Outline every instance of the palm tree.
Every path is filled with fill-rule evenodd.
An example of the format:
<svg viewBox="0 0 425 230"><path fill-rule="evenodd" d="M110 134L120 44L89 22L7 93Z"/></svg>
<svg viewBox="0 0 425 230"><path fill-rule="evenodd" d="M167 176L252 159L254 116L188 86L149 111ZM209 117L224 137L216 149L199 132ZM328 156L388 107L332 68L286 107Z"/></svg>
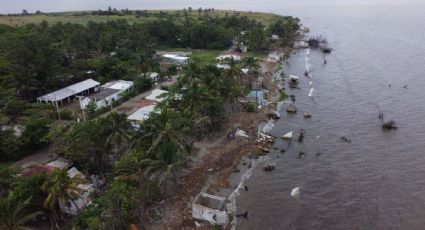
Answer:
<svg viewBox="0 0 425 230"><path fill-rule="evenodd" d="M175 150L183 152L186 156L190 154L190 146L191 144L187 135L191 131L189 126L187 122L183 120L181 116L176 112L171 109L167 108L161 108L160 113L153 113L148 121L145 122L146 133L142 136L140 141L144 142L147 138L150 145L151 144L147 151L147 155L155 154L156 150L162 145L171 144L175 146Z"/></svg>
<svg viewBox="0 0 425 230"><path fill-rule="evenodd" d="M184 165L184 156L181 154L182 152L175 149L174 145L171 143L167 143L169 144L164 144L158 149L156 154L151 158L147 158L141 162L145 167L145 174L157 180L160 187L167 179L172 173L176 186L178 186L178 179L177 170Z"/></svg>
<svg viewBox="0 0 425 230"><path fill-rule="evenodd" d="M189 63L189 64L185 66L183 70L183 74L180 81L180 84L191 86L195 84L198 81L202 74L202 69L199 62L195 60L194 60Z"/></svg>
<svg viewBox="0 0 425 230"><path fill-rule="evenodd" d="M48 195L44 202L43 207L53 212L53 216L59 215L59 203L57 202L66 203L69 199L73 203L79 213L79 208L75 201L79 194L80 188L78 188L78 185L81 180L79 177L69 178L67 174L67 169L56 169L48 178L42 186L42 190L44 190Z"/></svg>
<svg viewBox="0 0 425 230"><path fill-rule="evenodd" d="M243 62L245 68L248 68L248 74L251 79L251 81L250 81L246 83L250 83L251 88L252 87L252 79L254 79L257 81L259 73L259 70L261 66L258 63L259 60L252 56L250 56L245 58L244 58L242 62Z"/></svg>
<svg viewBox="0 0 425 230"><path fill-rule="evenodd" d="M32 229L23 225L25 222L39 214L41 212L38 212L28 215L25 214L25 210L29 205L31 201L32 197L30 197L25 200L21 200L17 199L14 193L10 192L7 197L3 198L0 202L0 229L9 230L25 230Z"/></svg>
<svg viewBox="0 0 425 230"><path fill-rule="evenodd" d="M105 149L111 148L116 149L125 144L129 142L131 138L131 134L133 130L131 125L128 121L126 115L114 112L109 114L106 118L99 120L101 129L101 134L104 138L105 142Z"/></svg>
<svg viewBox="0 0 425 230"><path fill-rule="evenodd" d="M239 64L237 62L234 58L229 58L224 62L230 67L224 70L226 76L234 79L238 82L241 82L242 76L242 71Z"/></svg>

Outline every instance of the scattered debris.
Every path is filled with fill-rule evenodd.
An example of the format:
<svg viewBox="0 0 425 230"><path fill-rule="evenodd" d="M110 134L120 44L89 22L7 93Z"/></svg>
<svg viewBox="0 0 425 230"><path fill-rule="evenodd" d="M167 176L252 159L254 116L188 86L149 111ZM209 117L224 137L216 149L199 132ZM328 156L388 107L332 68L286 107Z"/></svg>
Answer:
<svg viewBox="0 0 425 230"><path fill-rule="evenodd" d="M312 97L314 93L314 89L312 87L309 92L309 95L307 96Z"/></svg>
<svg viewBox="0 0 425 230"><path fill-rule="evenodd" d="M297 198L295 199L299 198L300 192L299 187L296 187L292 189L290 195L295 198Z"/></svg>
<svg viewBox="0 0 425 230"><path fill-rule="evenodd" d="M302 142L304 138L304 133L306 132L302 129L301 128L298 138L298 142Z"/></svg>
<svg viewBox="0 0 425 230"><path fill-rule="evenodd" d="M397 129L399 127L395 124L397 123L393 120L390 120L390 121L383 123L382 126L383 129L389 129L389 130L393 129Z"/></svg>
<svg viewBox="0 0 425 230"><path fill-rule="evenodd" d="M280 119L281 116L280 115L277 111L272 111L274 112L270 112L266 114L267 117L271 119L276 119L274 120L279 119Z"/></svg>
<svg viewBox="0 0 425 230"><path fill-rule="evenodd" d="M245 131L238 129L235 133L236 136L245 137L249 137Z"/></svg>
<svg viewBox="0 0 425 230"><path fill-rule="evenodd" d="M289 86L293 88L297 86L299 82L299 78L298 76L290 75L289 78L289 83L288 81Z"/></svg>
<svg viewBox="0 0 425 230"><path fill-rule="evenodd" d="M245 184L244 189L246 191L248 191L248 188Z"/></svg>
<svg viewBox="0 0 425 230"><path fill-rule="evenodd" d="M275 170L275 166L273 165L268 165L264 167L263 170L267 172Z"/></svg>
<svg viewBox="0 0 425 230"><path fill-rule="evenodd" d="M300 159L305 156L305 152L300 151L297 158Z"/></svg>
<svg viewBox="0 0 425 230"><path fill-rule="evenodd" d="M282 136L283 139L291 140L293 135L293 131L291 131Z"/></svg>
<svg viewBox="0 0 425 230"><path fill-rule="evenodd" d="M297 111L297 109L295 105L289 104L287 108L287 112L290 113L296 113Z"/></svg>
<svg viewBox="0 0 425 230"><path fill-rule="evenodd" d="M285 153L287 151L285 149L281 149L280 151L281 153Z"/></svg>
<svg viewBox="0 0 425 230"><path fill-rule="evenodd" d="M228 215L225 209L225 198L208 194L201 191L197 196L192 204L192 217L198 219L207 221L213 224L228 224Z"/></svg>
<svg viewBox="0 0 425 230"><path fill-rule="evenodd" d="M408 85L404 85L403 88L407 89Z"/></svg>
<svg viewBox="0 0 425 230"><path fill-rule="evenodd" d="M317 152L316 155L318 157L322 154L319 152Z"/></svg>
<svg viewBox="0 0 425 230"><path fill-rule="evenodd" d="M339 138L341 139L341 140L348 143L351 143L351 140L343 136Z"/></svg>
<svg viewBox="0 0 425 230"><path fill-rule="evenodd" d="M304 112L304 116L303 114L304 118L311 118L312 114L308 112Z"/></svg>
<svg viewBox="0 0 425 230"><path fill-rule="evenodd" d="M248 218L248 212L246 211L240 214L236 214L236 217L241 217Z"/></svg>

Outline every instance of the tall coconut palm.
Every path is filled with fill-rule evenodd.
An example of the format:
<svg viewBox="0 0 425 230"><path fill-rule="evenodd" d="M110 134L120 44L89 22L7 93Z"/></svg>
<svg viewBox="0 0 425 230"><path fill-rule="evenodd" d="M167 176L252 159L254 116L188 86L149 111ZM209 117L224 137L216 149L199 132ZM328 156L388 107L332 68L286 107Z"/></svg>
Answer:
<svg viewBox="0 0 425 230"><path fill-rule="evenodd" d="M30 197L25 200L21 200L17 199L14 193L10 192L7 196L0 201L0 229L9 230L26 230L31 228L24 226L25 222L27 221L39 213L38 212L28 215L25 212L25 210L29 205L31 201L32 197Z"/></svg>
<svg viewBox="0 0 425 230"><path fill-rule="evenodd" d="M133 131L132 127L125 114L121 114L114 112L110 114L105 118L99 120L101 129L101 134L105 139L105 149L111 148L116 149L128 143L131 138L131 134Z"/></svg>
<svg viewBox="0 0 425 230"><path fill-rule="evenodd" d="M176 150L172 143L168 143L163 145L158 149L156 154L151 158L147 158L141 162L145 165L145 171L146 175L156 179L161 186L167 179L171 175L173 175L174 181L177 187L178 185L178 179L177 170L184 165L184 157L181 151Z"/></svg>
<svg viewBox="0 0 425 230"><path fill-rule="evenodd" d="M258 63L259 60L252 56L251 56L244 58L242 62L243 62L245 68L248 68L248 76L251 80L247 82L252 88L253 83L252 82L253 80L258 81L259 71L260 67L261 67Z"/></svg>
<svg viewBox="0 0 425 230"><path fill-rule="evenodd" d="M242 80L242 71L240 66L238 62L233 58L229 58L225 60L225 61L228 66L228 68L224 70L225 75L234 79L239 82L243 81Z"/></svg>
<svg viewBox="0 0 425 230"><path fill-rule="evenodd" d="M189 139L187 135L190 131L190 128L187 122L183 121L181 116L176 112L171 109L167 108L162 108L159 113L155 113L151 115L150 119L146 123L146 128L147 132L140 139L144 139L148 138L151 142L151 144L147 151L147 154L155 154L155 152L161 145L168 144L172 144L176 147L176 151L180 151L188 155L190 154L190 143Z"/></svg>

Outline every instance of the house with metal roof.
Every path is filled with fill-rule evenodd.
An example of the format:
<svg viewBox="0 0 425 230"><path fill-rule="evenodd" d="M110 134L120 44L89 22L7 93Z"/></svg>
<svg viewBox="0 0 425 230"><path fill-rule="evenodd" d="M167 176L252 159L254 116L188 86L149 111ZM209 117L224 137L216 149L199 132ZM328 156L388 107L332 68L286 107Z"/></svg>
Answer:
<svg viewBox="0 0 425 230"><path fill-rule="evenodd" d="M55 91L44 95L37 98L37 102L54 103L61 103L65 100L68 100L69 102L74 98L78 96L85 95L89 94L91 92L95 92L100 89L99 88L101 84L98 82L92 79L89 79L82 81L72 85L66 87Z"/></svg>

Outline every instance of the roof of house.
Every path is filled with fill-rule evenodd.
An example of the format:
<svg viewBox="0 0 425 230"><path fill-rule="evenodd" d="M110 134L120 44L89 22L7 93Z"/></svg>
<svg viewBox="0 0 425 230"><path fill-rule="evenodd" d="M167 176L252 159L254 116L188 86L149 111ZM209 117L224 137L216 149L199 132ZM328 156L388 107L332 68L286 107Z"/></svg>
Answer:
<svg viewBox="0 0 425 230"><path fill-rule="evenodd" d="M53 101L59 101L87 90L95 87L100 85L100 83L92 79L88 79L83 81L69 86L44 95L37 98L38 100Z"/></svg>
<svg viewBox="0 0 425 230"><path fill-rule="evenodd" d="M142 121L148 119L150 115L155 109L155 105L150 105L140 108L130 115L128 116L128 120L138 121Z"/></svg>
<svg viewBox="0 0 425 230"><path fill-rule="evenodd" d="M165 98L161 97L163 94L168 93L168 91L157 89L156 89L152 91L150 95L149 95L144 99L153 100L159 102L163 101L164 99Z"/></svg>
<svg viewBox="0 0 425 230"><path fill-rule="evenodd" d="M225 54L227 55L222 55L217 57L216 60L220 60L221 61L227 59L235 59L233 60L237 61L241 60L241 56L240 55L232 54Z"/></svg>
<svg viewBox="0 0 425 230"><path fill-rule="evenodd" d="M104 89L96 93L89 96L88 97L88 98L93 99L95 99L97 101L105 99L105 98L118 92L120 92L120 90L113 89L107 88L105 89Z"/></svg>
<svg viewBox="0 0 425 230"><path fill-rule="evenodd" d="M26 171L21 175L26 176L31 176L36 175L42 173L49 173L53 172L55 168L54 167L40 164L34 167L33 167L27 171Z"/></svg>
<svg viewBox="0 0 425 230"><path fill-rule="evenodd" d="M69 162L66 162L68 161L57 159L59 160L52 161L45 165L47 166L55 168L62 169L67 168L69 166Z"/></svg>
<svg viewBox="0 0 425 230"><path fill-rule="evenodd" d="M168 58L176 60L187 60L190 58L188 57L179 56L175 54L163 54L165 55L161 55L163 56L161 57Z"/></svg>
<svg viewBox="0 0 425 230"><path fill-rule="evenodd" d="M133 81L118 80L118 81L109 82L104 84L102 87L105 88L119 90L125 90L133 86Z"/></svg>

